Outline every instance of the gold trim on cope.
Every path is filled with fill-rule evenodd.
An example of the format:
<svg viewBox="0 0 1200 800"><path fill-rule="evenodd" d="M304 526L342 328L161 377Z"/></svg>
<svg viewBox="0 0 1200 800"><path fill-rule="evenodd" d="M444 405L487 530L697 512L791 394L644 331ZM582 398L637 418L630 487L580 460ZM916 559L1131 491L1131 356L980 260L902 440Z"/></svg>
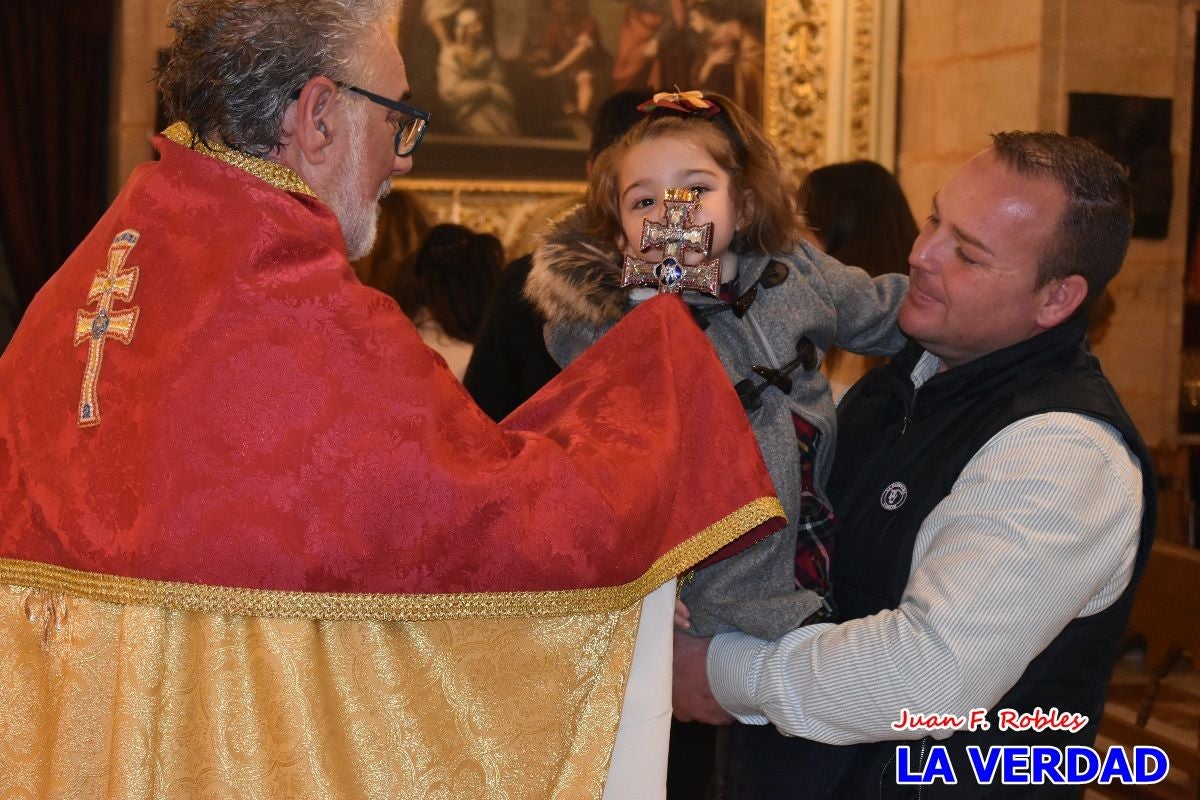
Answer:
<svg viewBox="0 0 1200 800"><path fill-rule="evenodd" d="M176 122L161 132L164 137L177 144L226 163L257 177L271 185L282 190L317 197L317 195L298 174L288 167L282 164L255 157L230 149L219 143L202 141L195 136L189 126L183 122Z"/></svg>
<svg viewBox="0 0 1200 800"><path fill-rule="evenodd" d="M182 611L258 617L342 620L416 621L488 617L549 617L617 611L626 608L741 535L772 518L785 516L781 505L776 497L765 497L751 502L665 553L636 580L619 586L570 590L431 594L311 592L251 589L132 578L73 570L49 564L0 558L0 583L57 592L103 602L157 607Z"/></svg>

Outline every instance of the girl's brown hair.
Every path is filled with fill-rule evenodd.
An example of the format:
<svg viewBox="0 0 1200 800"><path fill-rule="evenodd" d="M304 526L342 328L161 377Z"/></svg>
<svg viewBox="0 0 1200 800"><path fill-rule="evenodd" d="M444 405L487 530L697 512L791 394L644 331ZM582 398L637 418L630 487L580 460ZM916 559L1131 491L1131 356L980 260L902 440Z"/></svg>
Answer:
<svg viewBox="0 0 1200 800"><path fill-rule="evenodd" d="M622 156L637 144L666 136L693 136L731 177L731 189L740 222L729 248L736 253L773 253L782 251L796 244L802 232L794 201L795 193L772 144L768 141L756 120L726 97L707 93L704 98L716 104L721 111L710 116L659 108L651 110L620 139L597 157L592 171L587 194L585 216L589 233L609 241L619 241L623 231L620 220L618 173Z"/></svg>

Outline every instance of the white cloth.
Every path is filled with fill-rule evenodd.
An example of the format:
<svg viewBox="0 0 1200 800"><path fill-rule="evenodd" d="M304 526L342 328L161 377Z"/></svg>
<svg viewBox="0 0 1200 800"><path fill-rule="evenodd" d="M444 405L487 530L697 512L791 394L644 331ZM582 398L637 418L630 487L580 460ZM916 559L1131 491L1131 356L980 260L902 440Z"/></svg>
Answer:
<svg viewBox="0 0 1200 800"><path fill-rule="evenodd" d="M1117 432L1107 424L1079 414L1055 412L1027 417L1001 430L968 462L949 494L925 519L915 541L909 580L899 608L845 623L811 625L768 643L738 632L714 638L706 666L715 697L731 713L747 724L773 723L784 732L835 745L921 737L925 731L897 732L888 727L905 707L914 713L965 714L973 708L990 708L1013 686L1028 665L1073 618L1098 613L1116 600L1130 581L1139 538L1143 502L1140 466ZM920 362L913 376L918 386L926 376ZM934 733L942 739L953 731Z"/></svg>
<svg viewBox="0 0 1200 800"><path fill-rule="evenodd" d="M671 580L644 598L631 668L608 776L602 797L608 800L662 800L666 793L667 758L671 715L671 684L672 636L676 581Z"/></svg>

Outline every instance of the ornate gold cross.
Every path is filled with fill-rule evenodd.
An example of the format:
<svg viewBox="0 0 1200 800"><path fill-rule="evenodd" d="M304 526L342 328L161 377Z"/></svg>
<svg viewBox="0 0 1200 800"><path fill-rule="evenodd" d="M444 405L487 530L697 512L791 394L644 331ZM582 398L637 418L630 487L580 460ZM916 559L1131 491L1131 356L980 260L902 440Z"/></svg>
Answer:
<svg viewBox="0 0 1200 800"><path fill-rule="evenodd" d="M644 219L640 249L643 253L653 248L662 248L664 258L656 264L625 254L622 272L622 287L646 285L658 286L660 292L678 293L683 289L698 290L714 296L718 296L720 267L718 258L691 265L684 264L683 253L688 251L700 253L702 258L710 253L714 223L692 226L692 216L701 207L697 194L693 189L671 188L664 193L666 224Z"/></svg>
<svg viewBox="0 0 1200 800"><path fill-rule="evenodd" d="M113 338L127 345L131 341L139 312L136 306L113 312L112 307L114 296L128 303L133 298L138 276L138 268L121 269L139 238L139 233L131 228L118 233L108 251L107 270L94 276L86 303L99 302L94 315L83 308L77 311L74 338L75 347L86 340L90 343L81 393L77 423L80 427L91 427L100 423L97 396L97 387L106 338Z"/></svg>

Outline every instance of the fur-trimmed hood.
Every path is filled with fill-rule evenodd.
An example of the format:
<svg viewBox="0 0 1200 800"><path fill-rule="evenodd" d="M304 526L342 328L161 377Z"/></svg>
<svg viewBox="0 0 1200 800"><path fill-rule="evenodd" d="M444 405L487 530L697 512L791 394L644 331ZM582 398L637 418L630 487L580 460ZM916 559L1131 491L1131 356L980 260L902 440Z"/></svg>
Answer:
<svg viewBox="0 0 1200 800"><path fill-rule="evenodd" d="M579 205L537 238L532 258L532 268L525 286L525 295L552 325L585 323L595 327L603 327L616 322L630 309L629 292L620 285L622 255L613 242L604 241L587 233L584 221L584 208Z"/></svg>

